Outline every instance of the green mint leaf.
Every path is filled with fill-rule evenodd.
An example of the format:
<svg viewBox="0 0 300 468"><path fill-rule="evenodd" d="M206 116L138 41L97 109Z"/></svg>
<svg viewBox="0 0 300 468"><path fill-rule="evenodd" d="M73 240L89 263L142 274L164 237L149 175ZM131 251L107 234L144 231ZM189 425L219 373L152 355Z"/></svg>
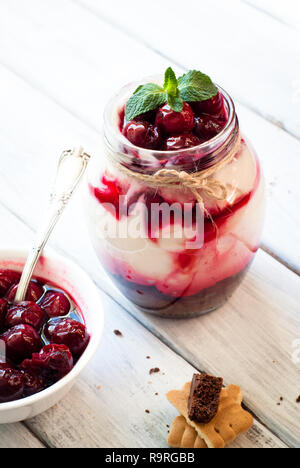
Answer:
<svg viewBox="0 0 300 468"><path fill-rule="evenodd" d="M135 91L133 94L137 94L143 86L144 85L140 85Z"/></svg>
<svg viewBox="0 0 300 468"><path fill-rule="evenodd" d="M169 94L167 96L167 101L170 108L176 112L181 112L183 109L183 101L181 97L180 96L179 90L177 90L177 95L175 96L173 96Z"/></svg>
<svg viewBox="0 0 300 468"><path fill-rule="evenodd" d="M178 82L175 74L171 67L170 67L166 70L165 75L165 79L164 88L167 94L173 96L177 96L178 92Z"/></svg>
<svg viewBox="0 0 300 468"><path fill-rule="evenodd" d="M126 105L125 110L125 117L127 121L131 121L136 117L142 114L155 109L163 105L167 101L167 97L164 89L160 86L152 83L148 83L137 88L135 92L129 99Z"/></svg>
<svg viewBox="0 0 300 468"><path fill-rule="evenodd" d="M167 96L167 101L170 108L176 112L181 112L183 108L183 101L180 95L180 93L178 87L178 82L175 74L171 67L170 67L166 70L165 75L165 79L164 88L166 92Z"/></svg>
<svg viewBox="0 0 300 468"><path fill-rule="evenodd" d="M205 101L217 95L218 93L218 89L209 77L199 71L193 70L187 73L178 79L178 85L181 97L184 101L189 102Z"/></svg>

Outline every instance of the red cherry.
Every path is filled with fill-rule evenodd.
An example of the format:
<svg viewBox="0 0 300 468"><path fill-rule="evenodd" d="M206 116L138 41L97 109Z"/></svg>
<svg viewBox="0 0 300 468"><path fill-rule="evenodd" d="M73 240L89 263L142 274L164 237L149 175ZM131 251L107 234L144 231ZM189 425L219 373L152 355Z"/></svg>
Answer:
<svg viewBox="0 0 300 468"><path fill-rule="evenodd" d="M38 370L28 369L27 369L22 371L23 374L24 384L23 396L26 397L31 396L45 389L46 385L45 380L44 382L44 377Z"/></svg>
<svg viewBox="0 0 300 468"><path fill-rule="evenodd" d="M167 104L160 108L157 112L155 123L163 132L170 135L176 133L188 132L192 130L194 125L194 113L190 105L186 101L183 105L183 110L180 112L176 112Z"/></svg>
<svg viewBox="0 0 300 468"><path fill-rule="evenodd" d="M148 149L156 150L160 149L162 142L162 136L160 130L155 126L146 121L140 120L142 121L132 121L128 123L125 127L123 131L124 136L134 145L140 147Z"/></svg>
<svg viewBox="0 0 300 468"><path fill-rule="evenodd" d="M9 270L2 270L4 269L0 270L0 296L4 296L7 292L11 286L18 282L19 282L20 278L21 275L19 273Z"/></svg>
<svg viewBox="0 0 300 468"><path fill-rule="evenodd" d="M222 131L225 126L225 122L217 119L213 117L206 115L195 118L195 124L194 131L198 138L203 141L207 141L213 138Z"/></svg>
<svg viewBox="0 0 300 468"><path fill-rule="evenodd" d="M38 331L40 331L45 319L45 314L39 305L34 302L30 301L26 301L20 303L15 306L10 307L7 314L5 324L7 328L11 328L17 325L24 324L30 325Z"/></svg>
<svg viewBox="0 0 300 468"><path fill-rule="evenodd" d="M48 291L45 295L40 302L40 306L45 310L49 317L58 317L67 315L69 313L71 305L67 297L63 293L56 291Z"/></svg>
<svg viewBox="0 0 300 468"><path fill-rule="evenodd" d="M26 358L31 356L33 352L37 352L41 349L42 345L41 339L36 330L32 326L21 324L23 325L18 325L10 329L0 336L0 338L5 342L6 348L6 354L9 359L14 362L19 362Z"/></svg>
<svg viewBox="0 0 300 468"><path fill-rule="evenodd" d="M0 331L2 331L4 327L8 308L8 302L4 299L0 299Z"/></svg>
<svg viewBox="0 0 300 468"><path fill-rule="evenodd" d="M24 382L24 378L22 372L14 368L11 364L5 363L0 363L0 403L4 403L20 399L23 395Z"/></svg>
<svg viewBox="0 0 300 468"><path fill-rule="evenodd" d="M21 365L23 370L29 370L39 372L47 386L51 385L69 373L73 367L73 357L68 347L63 345L51 344L44 347L39 353L35 353L32 355L32 359L25 359Z"/></svg>
<svg viewBox="0 0 300 468"><path fill-rule="evenodd" d="M175 135L170 137L165 140L164 145L164 150L169 151L178 151L187 148L194 147L200 144L202 142L192 133L182 133L184 134Z"/></svg>
<svg viewBox="0 0 300 468"><path fill-rule="evenodd" d="M30 301L37 302L42 296L44 292L43 287L39 284L37 282L31 281L29 285L28 290L26 296L26 301ZM13 303L15 299L16 291L17 293L18 284L17 284L11 288L8 293L7 297L8 301Z"/></svg>
<svg viewBox="0 0 300 468"><path fill-rule="evenodd" d="M202 114L208 114L214 116L219 117L224 108L224 100L223 95L219 92L217 95L205 101L191 103L191 105L197 115Z"/></svg>
<svg viewBox="0 0 300 468"><path fill-rule="evenodd" d="M53 343L64 345L68 347L74 356L78 356L82 354L88 344L89 340L89 335L85 326L81 323L75 320L71 319L63 319L59 320L56 320L47 324L45 331L45 336Z"/></svg>

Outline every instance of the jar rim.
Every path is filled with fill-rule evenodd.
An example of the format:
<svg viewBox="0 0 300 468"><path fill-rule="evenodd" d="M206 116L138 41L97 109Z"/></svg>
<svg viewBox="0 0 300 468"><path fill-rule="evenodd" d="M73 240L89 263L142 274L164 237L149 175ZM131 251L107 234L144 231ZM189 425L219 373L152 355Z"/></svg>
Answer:
<svg viewBox="0 0 300 468"><path fill-rule="evenodd" d="M158 164L163 160L172 160L180 155L183 159L185 155L197 154L199 159L204 159L211 154L212 157L208 159L211 166L213 162L213 154L221 147L232 137L234 138L238 131L234 132L237 128L238 124L238 120L236 114L235 104L230 96L223 88L216 84L217 88L224 98L228 113L228 119L225 126L220 133L213 138L196 146L175 151L153 150L139 147L133 144L124 136L120 130L119 119L120 114L127 100L137 88L139 86L144 83L155 82L162 83L163 77L155 75L144 79L137 82L133 82L126 85L108 101L104 111L104 133L105 141L111 151L116 152L128 162L132 161L137 153L144 166L153 166L153 162L156 160Z"/></svg>

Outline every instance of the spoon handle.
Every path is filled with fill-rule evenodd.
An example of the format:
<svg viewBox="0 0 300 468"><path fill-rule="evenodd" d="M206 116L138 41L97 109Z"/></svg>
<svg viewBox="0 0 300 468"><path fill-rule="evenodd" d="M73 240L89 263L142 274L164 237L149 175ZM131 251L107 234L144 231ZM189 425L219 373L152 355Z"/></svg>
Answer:
<svg viewBox="0 0 300 468"><path fill-rule="evenodd" d="M59 160L55 183L51 194L49 207L44 221L41 225L37 233L33 247L28 256L15 297L15 303L24 301L28 287L38 261L49 238L53 230L74 192L85 171L89 161L90 156L84 152L83 148L79 147L72 150L68 150L63 152Z"/></svg>

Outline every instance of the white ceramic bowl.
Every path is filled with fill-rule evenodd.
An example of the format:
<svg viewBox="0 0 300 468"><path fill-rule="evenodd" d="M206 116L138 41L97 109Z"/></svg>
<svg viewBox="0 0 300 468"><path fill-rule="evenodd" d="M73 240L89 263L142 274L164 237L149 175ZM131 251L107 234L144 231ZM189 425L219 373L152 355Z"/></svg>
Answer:
<svg viewBox="0 0 300 468"><path fill-rule="evenodd" d="M34 275L43 278L60 286L73 297L82 311L91 338L88 346L80 359L69 374L52 386L45 390L39 393L21 400L5 403L0 403L0 424L7 423L11 423L31 418L45 411L54 405L68 393L79 374L86 366L95 353L100 342L104 326L104 315L102 303L99 293L95 285L88 275L79 267L71 261L55 253L51 249L46 249L38 264ZM2 248L0 251L0 268L6 268L21 271L25 262L27 255L26 249Z"/></svg>

